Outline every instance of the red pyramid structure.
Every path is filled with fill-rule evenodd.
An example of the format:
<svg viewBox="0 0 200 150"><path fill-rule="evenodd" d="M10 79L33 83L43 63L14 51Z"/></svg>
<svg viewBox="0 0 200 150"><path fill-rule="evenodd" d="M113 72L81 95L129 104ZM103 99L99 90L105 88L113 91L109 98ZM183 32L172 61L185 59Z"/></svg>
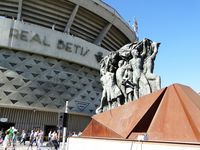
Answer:
<svg viewBox="0 0 200 150"><path fill-rule="evenodd" d="M174 84L170 86L162 89L158 91L142 97L137 100L108 111L93 116L91 121L85 129L82 134L82 136L110 138L135 139L142 133L147 133L149 140L156 141L165 141L188 142L200 142L200 96L189 87L179 84Z"/></svg>

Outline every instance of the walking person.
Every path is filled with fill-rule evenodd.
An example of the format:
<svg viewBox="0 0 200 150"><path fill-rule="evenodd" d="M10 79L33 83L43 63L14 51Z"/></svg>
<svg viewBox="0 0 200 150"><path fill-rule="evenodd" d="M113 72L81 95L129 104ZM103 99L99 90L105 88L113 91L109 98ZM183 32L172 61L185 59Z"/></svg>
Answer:
<svg viewBox="0 0 200 150"><path fill-rule="evenodd" d="M7 130L6 130L9 134L9 146L13 145L13 137L14 131L14 127L11 127Z"/></svg>
<svg viewBox="0 0 200 150"><path fill-rule="evenodd" d="M31 130L29 141L30 142L28 147L27 150L29 150L29 147L31 147L31 149L32 149L34 137L34 130Z"/></svg>
<svg viewBox="0 0 200 150"><path fill-rule="evenodd" d="M43 144L44 132L41 130L40 129L38 133L37 144L37 149L40 150L42 148L40 148Z"/></svg>
<svg viewBox="0 0 200 150"><path fill-rule="evenodd" d="M15 150L15 148L17 140L17 129L12 130L15 132L13 132L12 145L13 149L11 150Z"/></svg>
<svg viewBox="0 0 200 150"><path fill-rule="evenodd" d="M58 135L56 131L55 130L52 134L52 142L55 148L55 150L58 150L59 146L58 139Z"/></svg>
<svg viewBox="0 0 200 150"><path fill-rule="evenodd" d="M6 130L5 135L3 142L3 146L4 150L7 150L8 146L9 148L10 140L9 142L10 139L8 130L7 132Z"/></svg>
<svg viewBox="0 0 200 150"><path fill-rule="evenodd" d="M35 141L36 146L38 146L37 142L38 138L39 130L38 130L34 132L33 137L32 146Z"/></svg>
<svg viewBox="0 0 200 150"><path fill-rule="evenodd" d="M52 130L50 130L48 134L48 141L50 141L52 136Z"/></svg>
<svg viewBox="0 0 200 150"><path fill-rule="evenodd" d="M0 144L2 144L3 140L3 135L2 137L3 133L3 130L1 128L0 135Z"/></svg>
<svg viewBox="0 0 200 150"><path fill-rule="evenodd" d="M5 132L3 127L0 132L1 134L1 138L3 143L3 141L5 136Z"/></svg>
<svg viewBox="0 0 200 150"><path fill-rule="evenodd" d="M22 140L21 138L20 146L23 142L25 146L26 137L26 133L25 130L22 130L22 135L21 133Z"/></svg>

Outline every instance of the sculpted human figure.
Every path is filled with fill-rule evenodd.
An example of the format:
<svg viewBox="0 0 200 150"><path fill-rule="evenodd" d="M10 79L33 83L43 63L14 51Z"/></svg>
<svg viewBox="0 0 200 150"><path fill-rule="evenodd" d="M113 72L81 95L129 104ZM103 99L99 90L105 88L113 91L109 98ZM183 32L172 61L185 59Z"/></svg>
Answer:
<svg viewBox="0 0 200 150"><path fill-rule="evenodd" d="M139 97L139 80L141 76L142 70L142 68L143 64L142 64L144 57L146 53L146 49L144 45L143 48L144 49L140 49L136 47L137 48L132 49L131 53L132 55L132 59L129 60L129 64L131 65L132 71L132 82L134 86L134 99L138 99ZM141 55L139 51L139 50L142 50Z"/></svg>
<svg viewBox="0 0 200 150"><path fill-rule="evenodd" d="M143 71L148 81L149 80L155 80L156 84L156 89L160 89L160 77L157 75L153 74L154 67L154 63L157 52L158 54L158 50L160 43L154 42L153 42L150 40L148 40L147 43L147 53L144 63L143 67Z"/></svg>
<svg viewBox="0 0 200 150"><path fill-rule="evenodd" d="M112 71L112 67L106 72L101 72L103 73L100 79L100 82L101 80L103 86L103 90L102 94L100 107L96 110L96 113L98 113L102 112L105 106L108 106L108 110L111 109L112 101L114 99L120 100L118 98L121 94L121 92L117 85L116 84L115 79L115 75Z"/></svg>
<svg viewBox="0 0 200 150"><path fill-rule="evenodd" d="M128 64L125 66L126 68L124 75L124 81L123 83L125 87L125 89L127 100L128 102L133 100L134 98L134 84L132 82L133 75L132 73L131 66L132 65Z"/></svg>
<svg viewBox="0 0 200 150"><path fill-rule="evenodd" d="M110 52L112 53L108 53L110 54L106 56L100 61L100 76L102 73L102 71L106 71L106 72L110 70L110 69L114 71L113 72L117 69L118 60L119 58L118 59L119 55L118 52Z"/></svg>
<svg viewBox="0 0 200 150"><path fill-rule="evenodd" d="M120 60L118 63L118 69L116 71L116 81L117 85L121 91L125 98L125 104L127 102L127 98L125 94L125 85L123 84L124 78L123 80L124 77L126 68L125 65L126 62L124 60Z"/></svg>
<svg viewBox="0 0 200 150"><path fill-rule="evenodd" d="M109 56L108 55L104 57L100 62L100 76L104 75L107 70L108 66L108 58Z"/></svg>
<svg viewBox="0 0 200 150"><path fill-rule="evenodd" d="M133 88L129 85L131 78L129 74L131 72L127 71L130 70L130 65L124 60L120 60L118 63L118 68L116 72L116 81L118 86L122 93L124 97L124 102L127 103L129 99L128 97L133 90Z"/></svg>

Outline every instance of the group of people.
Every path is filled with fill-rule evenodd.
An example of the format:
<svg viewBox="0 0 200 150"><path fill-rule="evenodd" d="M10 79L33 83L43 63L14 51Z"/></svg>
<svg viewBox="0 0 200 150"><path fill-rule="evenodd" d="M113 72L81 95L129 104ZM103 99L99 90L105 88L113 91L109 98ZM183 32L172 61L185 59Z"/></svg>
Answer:
<svg viewBox="0 0 200 150"><path fill-rule="evenodd" d="M12 147L13 150L15 150L16 143L17 139L17 129L13 128L15 127L11 127L5 131L2 129L1 128L0 135L1 143L2 143L4 150L7 150L8 147Z"/></svg>
<svg viewBox="0 0 200 150"><path fill-rule="evenodd" d="M100 107L97 108L96 113L99 113L121 105L128 102L138 98L142 95L148 94L156 90L160 89L160 77L153 73L154 66L154 62L158 49L160 43L157 43L145 38L145 39L139 42L131 43L124 46L118 50L114 52L112 52L108 55L103 58L100 63L100 73L101 77L100 80L102 84L103 88Z"/></svg>
<svg viewBox="0 0 200 150"><path fill-rule="evenodd" d="M40 148L43 144L44 140L44 131L40 129L35 129L37 130L31 130L30 136L29 139L29 143L28 150L30 146L31 148L35 142L35 146L36 145L38 150L40 150ZM20 145L22 142L21 140L21 142Z"/></svg>
<svg viewBox="0 0 200 150"><path fill-rule="evenodd" d="M44 131L40 129L35 129L27 131L23 130L17 130L16 128L12 127L8 128L10 129L4 130L6 129L1 129L0 132L0 144L2 144L4 149L5 150L12 148L12 150L15 150L15 147L17 142L20 144L27 145L27 150L33 148L33 146L37 146L37 150L39 150L42 148L40 147L44 145ZM59 148L60 144L60 131L54 130L49 130L48 135L48 142L46 146L54 147L55 149L56 150ZM76 135L76 132L70 132L70 130L68 136L80 136L82 132L78 132Z"/></svg>
<svg viewBox="0 0 200 150"><path fill-rule="evenodd" d="M31 133L27 133L25 130L19 131L15 128L13 127L11 127L5 131L2 129L0 133L0 139L2 139L2 143L4 150L6 150L10 147L14 150L15 150L16 142L18 141L19 144L22 145L20 144L26 145L26 141L29 140L29 142L28 149L33 146L34 142L37 147L38 150L40 149L40 148L43 144L44 137L44 133L43 131L39 129L31 130Z"/></svg>

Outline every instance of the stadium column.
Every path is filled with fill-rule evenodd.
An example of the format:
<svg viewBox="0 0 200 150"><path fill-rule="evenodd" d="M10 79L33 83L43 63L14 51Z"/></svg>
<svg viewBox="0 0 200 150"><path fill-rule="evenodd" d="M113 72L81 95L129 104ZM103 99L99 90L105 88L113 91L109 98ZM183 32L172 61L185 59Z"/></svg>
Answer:
<svg viewBox="0 0 200 150"><path fill-rule="evenodd" d="M70 17L64 30L64 32L69 34L70 33L70 29L75 17L79 7L79 5L76 5L75 8L74 8L72 13Z"/></svg>
<svg viewBox="0 0 200 150"><path fill-rule="evenodd" d="M18 9L17 19L18 21L22 19L21 18L22 6L23 0L19 0Z"/></svg>
<svg viewBox="0 0 200 150"><path fill-rule="evenodd" d="M95 38L94 44L99 45L101 45L101 43L107 33L111 27L112 25L112 23L108 23L102 30L96 39Z"/></svg>

